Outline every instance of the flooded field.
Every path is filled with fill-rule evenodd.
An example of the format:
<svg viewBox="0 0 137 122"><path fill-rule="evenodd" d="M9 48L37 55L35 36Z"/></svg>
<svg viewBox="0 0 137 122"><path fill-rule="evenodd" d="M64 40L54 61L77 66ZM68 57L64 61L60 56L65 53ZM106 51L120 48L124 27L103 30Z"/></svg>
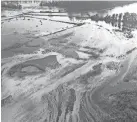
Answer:
<svg viewBox="0 0 137 122"><path fill-rule="evenodd" d="M1 23L1 75L1 100L2 122L137 122L137 41L137 11L130 9L137 7L137 2L95 2L62 2L60 5L60 2L39 2L21 3L20 1L21 9L17 6L13 9L13 4L3 4L2 8ZM91 9L90 6L94 6Z"/></svg>

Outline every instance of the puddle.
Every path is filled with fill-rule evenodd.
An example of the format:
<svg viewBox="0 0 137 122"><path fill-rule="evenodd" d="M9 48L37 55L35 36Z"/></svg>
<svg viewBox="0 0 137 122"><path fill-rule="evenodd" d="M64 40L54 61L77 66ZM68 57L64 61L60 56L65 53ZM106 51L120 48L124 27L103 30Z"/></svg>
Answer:
<svg viewBox="0 0 137 122"><path fill-rule="evenodd" d="M57 60L56 55L50 55L48 56L47 56L44 58L32 60L27 61L23 63L18 64L10 68L10 71L9 69L8 74L12 77L16 76L21 77L29 75L33 75L41 73L46 71L48 67L49 68L54 69L60 66L60 65Z"/></svg>
<svg viewBox="0 0 137 122"><path fill-rule="evenodd" d="M49 67L53 67L54 68L58 66L59 66L59 64L57 60L56 55L50 55L46 57L45 58L32 60L28 61L27 61L23 64L34 64L35 66L35 64L40 66L42 68L46 67L44 68Z"/></svg>

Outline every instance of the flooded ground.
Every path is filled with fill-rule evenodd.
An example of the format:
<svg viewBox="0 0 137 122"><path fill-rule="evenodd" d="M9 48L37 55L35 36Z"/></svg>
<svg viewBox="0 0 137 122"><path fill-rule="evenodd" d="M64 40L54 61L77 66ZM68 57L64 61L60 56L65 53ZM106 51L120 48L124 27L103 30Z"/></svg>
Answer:
<svg viewBox="0 0 137 122"><path fill-rule="evenodd" d="M54 7L46 3L29 3L31 4L22 3L22 10L2 8L1 33L1 53L2 57L1 80L2 95L1 99L2 107L2 122L137 122L137 116L137 64L137 15L136 11L130 9L136 7L137 3L124 2L116 3L93 2L92 5L96 5L96 8L89 9L88 1L85 5L88 7L84 9L84 5L77 10L76 11L74 6L83 5L80 3L78 4L74 3L71 10L69 6L71 3L65 9L66 3L58 4Z"/></svg>

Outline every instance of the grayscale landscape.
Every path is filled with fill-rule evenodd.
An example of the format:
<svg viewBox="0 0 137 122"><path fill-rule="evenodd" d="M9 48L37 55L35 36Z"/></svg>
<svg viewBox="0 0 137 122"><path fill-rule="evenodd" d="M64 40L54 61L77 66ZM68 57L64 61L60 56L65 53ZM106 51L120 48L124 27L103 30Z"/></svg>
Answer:
<svg viewBox="0 0 137 122"><path fill-rule="evenodd" d="M136 12L137 2L133 1L34 1L8 1L2 0L1 5L1 112L2 122L137 122L137 10Z"/></svg>

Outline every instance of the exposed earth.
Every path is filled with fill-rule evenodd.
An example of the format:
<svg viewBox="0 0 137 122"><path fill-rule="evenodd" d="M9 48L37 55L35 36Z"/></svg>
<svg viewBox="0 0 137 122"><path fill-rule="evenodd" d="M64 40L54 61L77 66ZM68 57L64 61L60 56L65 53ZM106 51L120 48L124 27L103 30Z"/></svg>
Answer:
<svg viewBox="0 0 137 122"><path fill-rule="evenodd" d="M2 106L1 111L2 122L137 122L137 27L137 18L131 20L135 21L132 25L123 19L119 22L107 22L104 20L96 20L92 17L90 18L92 11L83 15L78 13L73 14L72 16L68 13L58 8L52 8L35 6L35 7L26 6L20 10L12 10L6 9L2 10L1 25L1 45L2 43L1 52L2 57L1 62L1 102ZM123 10L123 14L129 11L128 16L133 12L136 14L131 14L137 16L135 11L130 12L131 8L137 8L137 2L120 7L116 7L104 13L105 18L113 16L112 14L119 14L119 9ZM119 28L118 23L122 24ZM126 23L123 27L122 23Z"/></svg>

